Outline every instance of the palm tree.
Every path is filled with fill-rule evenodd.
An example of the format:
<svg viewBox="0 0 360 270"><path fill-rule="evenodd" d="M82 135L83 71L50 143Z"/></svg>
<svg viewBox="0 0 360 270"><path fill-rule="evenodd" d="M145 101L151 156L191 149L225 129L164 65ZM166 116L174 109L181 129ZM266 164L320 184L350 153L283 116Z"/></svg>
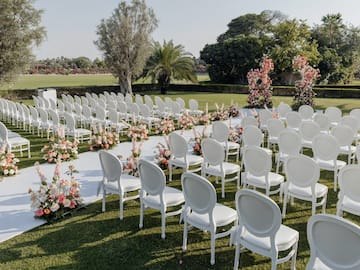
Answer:
<svg viewBox="0 0 360 270"><path fill-rule="evenodd" d="M185 52L183 45L174 45L172 40L168 42L164 41L163 45L157 42L154 45L154 49L153 53L148 60L145 69L145 77L151 77L153 83L157 82L160 88L162 94L166 94L167 89L170 83L171 79L175 79L179 80L184 79L193 82L197 81L195 74L195 64L193 59L190 53Z"/></svg>

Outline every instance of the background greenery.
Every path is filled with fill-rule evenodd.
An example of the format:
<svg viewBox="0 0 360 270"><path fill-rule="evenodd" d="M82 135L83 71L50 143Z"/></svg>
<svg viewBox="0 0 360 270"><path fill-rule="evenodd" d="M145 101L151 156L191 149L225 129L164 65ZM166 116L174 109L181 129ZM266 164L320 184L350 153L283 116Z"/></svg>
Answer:
<svg viewBox="0 0 360 270"><path fill-rule="evenodd" d="M188 249L185 253L181 250L183 225L179 223L178 217L167 217L166 234L166 240L161 240L161 217L158 211L151 210L145 211L144 226L142 230L138 230L139 214L139 201L130 201L125 204L124 219L120 223L118 197L113 195L107 198L107 212L101 213L101 200L91 204L67 217L52 224L43 225L0 244L0 269L37 269L190 269L232 269L234 257L234 248L229 246L229 238L220 239L216 240L216 266L210 266L210 241L209 234L195 229L189 232ZM311 213L311 204L295 200L295 204L289 207L283 223L301 232L297 260L297 269L304 269L310 255L306 235L306 225ZM196 98L200 103L202 110L207 102L211 111L215 109L215 102L228 104L232 101L240 106L246 105L247 95L229 94L189 93L174 93L170 92L168 96L174 99L179 96L185 99ZM323 109L329 106L337 106L347 113L352 109L360 107L360 101L353 99L315 99L317 109ZM241 269L270 269L270 260L247 251L242 256ZM329 189L326 212L332 214L336 212L337 193L333 192L333 174L322 170L320 182L327 185ZM21 134L31 139L33 156L31 160L21 159L20 167L31 166L35 160L41 159L41 155L37 152L47 140L30 135L26 131ZM235 208L234 201L236 186L234 182L226 183L226 199L220 199L221 186L216 184L212 178L218 194L219 202ZM181 189L180 179L181 171L177 171L170 185ZM274 97L274 104L277 105L282 101L290 103L292 97ZM344 217L360 225L360 218L346 213ZM279 265L278 269L289 269L289 264ZM87 151L87 144L81 145L81 151ZM282 207L276 195L271 197ZM305 154L312 155L309 150ZM346 160L345 155L340 158ZM11 177L4 180L11 181Z"/></svg>

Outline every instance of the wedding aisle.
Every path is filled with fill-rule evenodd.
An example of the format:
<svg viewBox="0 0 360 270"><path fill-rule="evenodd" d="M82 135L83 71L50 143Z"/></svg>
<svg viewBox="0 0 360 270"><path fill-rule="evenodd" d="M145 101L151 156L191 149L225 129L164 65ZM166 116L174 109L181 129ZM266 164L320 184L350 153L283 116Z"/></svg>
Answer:
<svg viewBox="0 0 360 270"><path fill-rule="evenodd" d="M39 187L40 179L34 166L19 171L18 175L5 178L0 183L0 243L22 233L32 229L45 223L43 220L34 218L34 213L30 207L30 197L28 193L29 187L36 191ZM79 173L75 173L75 178L81 183L81 195L85 204L89 204L97 200L101 199L101 195L97 196L98 185L102 178L102 173L97 152L86 152L79 155L77 160L62 163L61 170L63 174L68 170L68 165L74 164ZM153 159L154 153L156 146L159 142L164 143L164 138L161 136L153 136L143 143L141 157L148 159ZM132 144L129 142L122 142L109 151L117 155L121 155L125 158L130 155ZM50 182L54 173L55 164L41 164L41 169ZM188 140L194 137L193 130L176 131L184 136ZM200 134L203 130L203 126L197 126L196 129ZM232 125L240 124L240 119L233 120ZM207 126L207 133L211 132L211 126ZM68 176L64 175L65 179Z"/></svg>

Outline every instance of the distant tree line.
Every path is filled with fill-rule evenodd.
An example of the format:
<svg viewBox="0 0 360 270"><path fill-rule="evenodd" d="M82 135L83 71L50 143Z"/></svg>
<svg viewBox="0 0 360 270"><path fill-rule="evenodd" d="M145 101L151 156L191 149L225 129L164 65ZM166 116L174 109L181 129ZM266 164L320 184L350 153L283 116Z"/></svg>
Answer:
<svg viewBox="0 0 360 270"><path fill-rule="evenodd" d="M200 58L207 63L210 78L213 82L222 83L247 83L246 75L249 70L259 65L264 54L273 59L275 68L271 75L274 84L292 84L295 76L292 72L292 60L297 54L306 56L310 64L319 68L321 73L320 82L325 84L344 83L349 83L358 72L360 61L360 29L357 27L345 25L340 14L329 14L323 17L320 25L316 25L312 28L303 20L289 19L279 11L264 11L259 14L246 14L233 19L228 25L228 30L224 33L219 35L215 44L207 44L200 53Z"/></svg>
<svg viewBox="0 0 360 270"><path fill-rule="evenodd" d="M71 58L62 57L54 58L49 58L47 59L34 61L30 66L26 73L31 74L59 74L63 75L74 74L86 74L105 73L109 73L109 70L106 66L104 61L97 58L94 60L81 56L83 57Z"/></svg>

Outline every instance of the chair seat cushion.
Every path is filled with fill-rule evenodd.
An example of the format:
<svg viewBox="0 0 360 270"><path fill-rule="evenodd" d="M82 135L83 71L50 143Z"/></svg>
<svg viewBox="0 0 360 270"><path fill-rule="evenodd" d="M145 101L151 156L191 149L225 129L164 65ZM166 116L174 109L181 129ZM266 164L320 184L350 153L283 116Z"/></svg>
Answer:
<svg viewBox="0 0 360 270"><path fill-rule="evenodd" d="M299 237L299 233L295 230L285 225L280 225L280 227L275 237L275 243L278 248L279 251L283 251L289 249L293 244L297 242ZM245 244L243 245L246 246L245 242L248 242L257 247L261 249L263 249L269 251L271 250L270 237L258 237L245 230L244 231L239 238L243 241L241 241L241 244Z"/></svg>
<svg viewBox="0 0 360 270"><path fill-rule="evenodd" d="M16 147L17 146L29 144L29 140L23 137L13 137L8 139L8 142L12 147Z"/></svg>
<svg viewBox="0 0 360 270"><path fill-rule="evenodd" d="M188 163L189 166L194 166L202 163L203 161L203 157L196 155L187 154L186 156ZM170 164L181 167L185 167L186 165L184 161L184 159L180 158L177 158L169 160Z"/></svg>
<svg viewBox="0 0 360 270"><path fill-rule="evenodd" d="M141 188L141 183L139 178L138 177L130 176L132 175L123 174L120 179L122 188L123 188L123 192L128 192L138 190ZM107 182L105 185L105 190L111 193L118 194L119 194L119 189L117 181L113 181L111 182Z"/></svg>
<svg viewBox="0 0 360 270"><path fill-rule="evenodd" d="M265 188L265 176L255 176L248 173L245 174L247 184L253 185L258 187L262 187ZM279 185L284 182L284 177L281 175L276 173L270 172L269 171L268 177L268 181L269 179L270 186L275 186Z"/></svg>
<svg viewBox="0 0 360 270"><path fill-rule="evenodd" d="M239 172L240 172L240 167L239 165L227 162L223 162L223 167L224 173L225 175L232 174ZM206 173L209 174L217 176L221 176L221 173L220 166L215 166L209 165L205 170Z"/></svg>
<svg viewBox="0 0 360 270"><path fill-rule="evenodd" d="M164 192L164 199L168 207L173 206L175 206L183 203L184 201L184 197L182 191L171 187L165 187ZM150 195L146 195L143 200L145 204L149 205L151 207L156 209L160 209L161 207L160 196L156 195L154 196Z"/></svg>
<svg viewBox="0 0 360 270"><path fill-rule="evenodd" d="M335 165L333 160L323 160L316 158L313 159L319 164L317 165L319 165L321 169L334 170ZM346 162L339 160L337 160L337 169L339 169L343 168L346 164Z"/></svg>
<svg viewBox="0 0 360 270"><path fill-rule="evenodd" d="M358 215L360 215L360 203L359 201L355 201L346 196L344 196L344 198L342 202L341 201L341 206L342 210L344 210L351 213Z"/></svg>
<svg viewBox="0 0 360 270"><path fill-rule="evenodd" d="M237 220L237 214L236 210L218 203L217 203L213 211L215 222L217 226L224 226L229 224ZM200 229L201 229L205 230L209 228L210 224L209 219L209 215L207 214L200 214L193 212L191 212L188 217L188 223Z"/></svg>
<svg viewBox="0 0 360 270"><path fill-rule="evenodd" d="M289 183L288 189L291 194L295 194L294 195L296 198L296 195L303 197L307 197L311 200L312 195L311 193L311 189L312 188L308 187L305 188L294 185L291 183ZM318 198L323 197L326 193L327 195L328 190L327 186L324 185L319 183L316 183L315 186L315 193L316 198Z"/></svg>

